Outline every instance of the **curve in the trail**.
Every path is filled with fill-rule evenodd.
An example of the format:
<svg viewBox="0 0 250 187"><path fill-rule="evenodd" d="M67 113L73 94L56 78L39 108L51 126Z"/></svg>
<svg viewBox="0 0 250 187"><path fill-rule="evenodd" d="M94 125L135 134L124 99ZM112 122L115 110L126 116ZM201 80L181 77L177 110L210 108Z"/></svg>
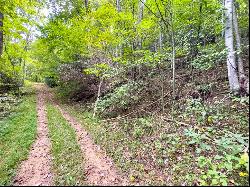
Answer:
<svg viewBox="0 0 250 187"><path fill-rule="evenodd" d="M47 95L46 88L42 85L37 84L36 86L37 94L37 113L38 117L37 136L35 143L33 145L27 160L23 161L20 168L18 169L17 174L14 179L13 184L15 186L48 186L52 185L51 161L50 150L51 145L48 137L47 116L46 118L45 102Z"/></svg>
<svg viewBox="0 0 250 187"><path fill-rule="evenodd" d="M76 119L71 116L65 111L57 104L54 103L56 107L60 110L63 116L71 125L75 130L77 137L81 150L84 155L86 161L85 164L85 172L87 180L87 182L91 185L107 185L111 186L122 185L129 185L128 181L125 177L118 173L113 162L93 141L87 132L82 128L81 124L76 121Z"/></svg>

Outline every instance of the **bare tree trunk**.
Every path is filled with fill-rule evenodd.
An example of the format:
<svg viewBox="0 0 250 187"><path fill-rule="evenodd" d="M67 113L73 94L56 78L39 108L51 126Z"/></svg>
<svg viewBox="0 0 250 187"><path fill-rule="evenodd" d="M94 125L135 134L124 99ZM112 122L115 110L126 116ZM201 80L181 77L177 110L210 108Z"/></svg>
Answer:
<svg viewBox="0 0 250 187"><path fill-rule="evenodd" d="M225 24L224 21L225 13L226 12L222 11L221 24L224 25ZM221 37L223 38L225 35L225 29L223 28L221 32ZM221 2L223 7L225 6L225 0L221 0L223 1Z"/></svg>
<svg viewBox="0 0 250 187"><path fill-rule="evenodd" d="M117 11L120 12L121 12L120 0L116 0Z"/></svg>
<svg viewBox="0 0 250 187"><path fill-rule="evenodd" d="M238 70L239 76L240 82L241 80L244 76L244 70L243 61L241 57L241 44L240 35L238 27L238 22L237 15L234 4L233 7L233 23L235 34L236 41L236 45L237 49L239 52L237 58L238 56Z"/></svg>
<svg viewBox="0 0 250 187"><path fill-rule="evenodd" d="M163 35L161 30L160 29L159 38L159 51L162 52L162 48L163 44L162 46L163 41L162 43L163 39Z"/></svg>
<svg viewBox="0 0 250 187"><path fill-rule="evenodd" d="M0 11L0 57L2 55L3 51L3 29L2 31L3 27L3 18L4 18L2 13Z"/></svg>
<svg viewBox="0 0 250 187"><path fill-rule="evenodd" d="M140 0L139 3L139 12L138 23L140 23L141 22L143 18L144 8L146 1L147 0ZM137 39L138 41L138 45L139 49L142 49L142 42L143 42L141 38L138 37Z"/></svg>
<svg viewBox="0 0 250 187"><path fill-rule="evenodd" d="M31 33L31 29L30 29L27 34L26 37L26 41L25 39L26 43L24 49L25 53L26 52L28 51L28 47L29 47L31 40L30 42ZM21 60L23 61L23 83L24 85L24 81L26 77L26 60L25 59Z"/></svg>
<svg viewBox="0 0 250 187"><path fill-rule="evenodd" d="M146 2L146 0L141 0L139 3L139 14L138 23L140 23L142 21L143 17L144 10L144 6Z"/></svg>
<svg viewBox="0 0 250 187"><path fill-rule="evenodd" d="M233 0L226 0L225 3L225 14L226 18L225 29L225 45L228 51L227 57L227 61L228 77L229 81L230 91L234 92L238 92L239 90L239 82L236 69L235 57L234 50L233 31L232 17L233 15Z"/></svg>
<svg viewBox="0 0 250 187"><path fill-rule="evenodd" d="M173 88L172 99L172 118L174 118L174 113L175 97L176 93L175 92L175 47L174 30L174 18L173 5L173 1L171 1L171 10L170 14L171 22L171 36L172 52L172 74L173 72L172 79Z"/></svg>
<svg viewBox="0 0 250 187"><path fill-rule="evenodd" d="M101 78L98 88L97 98L94 106L93 117L95 117L97 109L97 104L98 104L101 92L101 87L103 82L103 78Z"/></svg>
<svg viewBox="0 0 250 187"><path fill-rule="evenodd" d="M88 0L84 0L85 2L86 13L88 13L89 9L88 11Z"/></svg>
<svg viewBox="0 0 250 187"><path fill-rule="evenodd" d="M120 53L119 51L121 51L121 47L119 43L117 47L116 45L115 53L115 57L118 57ZM121 12L121 8L120 1L122 0L116 0L116 5L118 13L119 12Z"/></svg>
<svg viewBox="0 0 250 187"><path fill-rule="evenodd" d="M165 106L164 101L164 74L162 69L160 67L161 71L161 100L162 104L161 102L162 106L162 111L164 114L165 110L164 104Z"/></svg>

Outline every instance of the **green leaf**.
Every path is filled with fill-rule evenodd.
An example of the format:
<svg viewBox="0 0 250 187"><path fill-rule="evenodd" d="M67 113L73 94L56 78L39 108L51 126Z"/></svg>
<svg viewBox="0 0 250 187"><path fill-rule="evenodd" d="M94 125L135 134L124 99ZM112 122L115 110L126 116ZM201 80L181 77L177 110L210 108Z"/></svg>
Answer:
<svg viewBox="0 0 250 187"><path fill-rule="evenodd" d="M218 180L216 179L212 179L212 183L210 184L215 185L219 184L218 183Z"/></svg>

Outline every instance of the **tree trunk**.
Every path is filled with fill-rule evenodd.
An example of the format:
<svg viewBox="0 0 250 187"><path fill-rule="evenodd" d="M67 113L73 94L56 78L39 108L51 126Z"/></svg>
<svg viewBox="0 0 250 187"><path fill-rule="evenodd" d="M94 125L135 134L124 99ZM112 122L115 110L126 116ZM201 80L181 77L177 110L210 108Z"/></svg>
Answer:
<svg viewBox="0 0 250 187"><path fill-rule="evenodd" d="M144 10L144 6L146 2L146 0L141 0L139 3L139 16L138 23L140 23L142 21L143 17Z"/></svg>
<svg viewBox="0 0 250 187"><path fill-rule="evenodd" d="M26 36L26 41L25 39L26 43L24 49L25 53L26 52L28 51L28 47L29 47L31 41L30 40L31 33L31 29L30 29ZM23 83L24 85L24 81L26 77L26 59L24 58L22 59L23 63L23 81L22 79Z"/></svg>
<svg viewBox="0 0 250 187"><path fill-rule="evenodd" d="M229 81L230 91L234 92L238 92L239 90L239 82L236 69L235 56L234 52L233 29L232 19L233 9L233 0L226 0L225 3L225 15L226 19L225 28L225 45L228 51L227 57L227 61L228 77Z"/></svg>
<svg viewBox="0 0 250 187"><path fill-rule="evenodd" d="M117 47L116 45L115 53L115 57L118 57L120 53L119 51L121 51L121 47L119 43ZM118 12L121 12L121 8L120 1L122 0L116 0L116 7Z"/></svg>
<svg viewBox="0 0 250 187"><path fill-rule="evenodd" d="M172 119L174 119L174 115L175 103L175 95L176 97L175 88L175 40L174 31L175 33L174 28L174 12L173 1L171 0L171 10L170 14L171 24L171 37L172 53L172 80L173 88L172 86L173 91L172 96Z"/></svg>
<svg viewBox="0 0 250 187"><path fill-rule="evenodd" d="M141 22L143 18L144 8L146 1L147 0L140 0L139 3L139 12L138 23L140 23ZM138 43L139 50L140 49L142 49L142 41L143 43L142 38L138 37L137 37Z"/></svg>
<svg viewBox="0 0 250 187"><path fill-rule="evenodd" d="M221 24L224 25L225 24L224 21L225 13L226 12L222 11ZM221 37L223 38L225 35L225 29L223 28L221 32ZM225 0L221 0L223 1L221 3L224 8L225 6Z"/></svg>
<svg viewBox="0 0 250 187"><path fill-rule="evenodd" d="M238 27L238 23L236 11L234 4L233 7L233 23L235 34L236 41L236 45L238 52L239 52L237 58L238 56L238 70L239 76L240 82L244 76L244 71L243 62L241 56L241 44L240 35Z"/></svg>
<svg viewBox="0 0 250 187"><path fill-rule="evenodd" d="M159 51L162 52L162 51L163 41L162 43L163 39L163 35L161 30L160 29L159 38Z"/></svg>
<svg viewBox="0 0 250 187"><path fill-rule="evenodd" d="M117 11L120 12L121 12L120 0L116 0Z"/></svg>
<svg viewBox="0 0 250 187"><path fill-rule="evenodd" d="M2 31L3 27L3 18L4 18L2 13L0 11L0 57L2 55L3 51L3 29Z"/></svg>
<svg viewBox="0 0 250 187"><path fill-rule="evenodd" d="M88 0L85 0L85 3L86 13L88 13Z"/></svg>
<svg viewBox="0 0 250 187"><path fill-rule="evenodd" d="M97 98L94 106L93 117L95 117L97 109L97 107L101 93L101 87L103 82L103 78L101 78L100 81L98 88Z"/></svg>

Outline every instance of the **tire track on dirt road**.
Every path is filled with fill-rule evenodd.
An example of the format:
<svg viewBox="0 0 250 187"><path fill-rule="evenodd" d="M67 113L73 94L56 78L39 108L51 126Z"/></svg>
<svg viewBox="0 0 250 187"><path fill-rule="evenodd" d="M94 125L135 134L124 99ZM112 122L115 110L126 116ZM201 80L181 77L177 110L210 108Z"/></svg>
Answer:
<svg viewBox="0 0 250 187"><path fill-rule="evenodd" d="M52 166L51 159L50 150L51 144L48 136L48 132L46 112L45 102L47 97L47 90L45 86L40 84L36 84L35 87L37 91L37 113L38 117L37 128L37 136L29 154L28 159L22 162L20 168L18 169L17 174L14 178L13 185L16 186L48 186L52 185L52 180L53 176L51 172L51 164Z"/></svg>
<svg viewBox="0 0 250 187"><path fill-rule="evenodd" d="M118 171L115 167L115 166L112 160L102 151L100 147L95 144L88 133L84 130L81 124L77 122L75 118L71 116L58 105L58 104L54 102L54 105L59 109L63 116L71 125L75 130L77 137L77 139L84 157L85 157L86 161L85 166L85 173L87 180L87 182L91 185L98 185L121 186L129 185L129 183L127 179L120 173Z"/></svg>

